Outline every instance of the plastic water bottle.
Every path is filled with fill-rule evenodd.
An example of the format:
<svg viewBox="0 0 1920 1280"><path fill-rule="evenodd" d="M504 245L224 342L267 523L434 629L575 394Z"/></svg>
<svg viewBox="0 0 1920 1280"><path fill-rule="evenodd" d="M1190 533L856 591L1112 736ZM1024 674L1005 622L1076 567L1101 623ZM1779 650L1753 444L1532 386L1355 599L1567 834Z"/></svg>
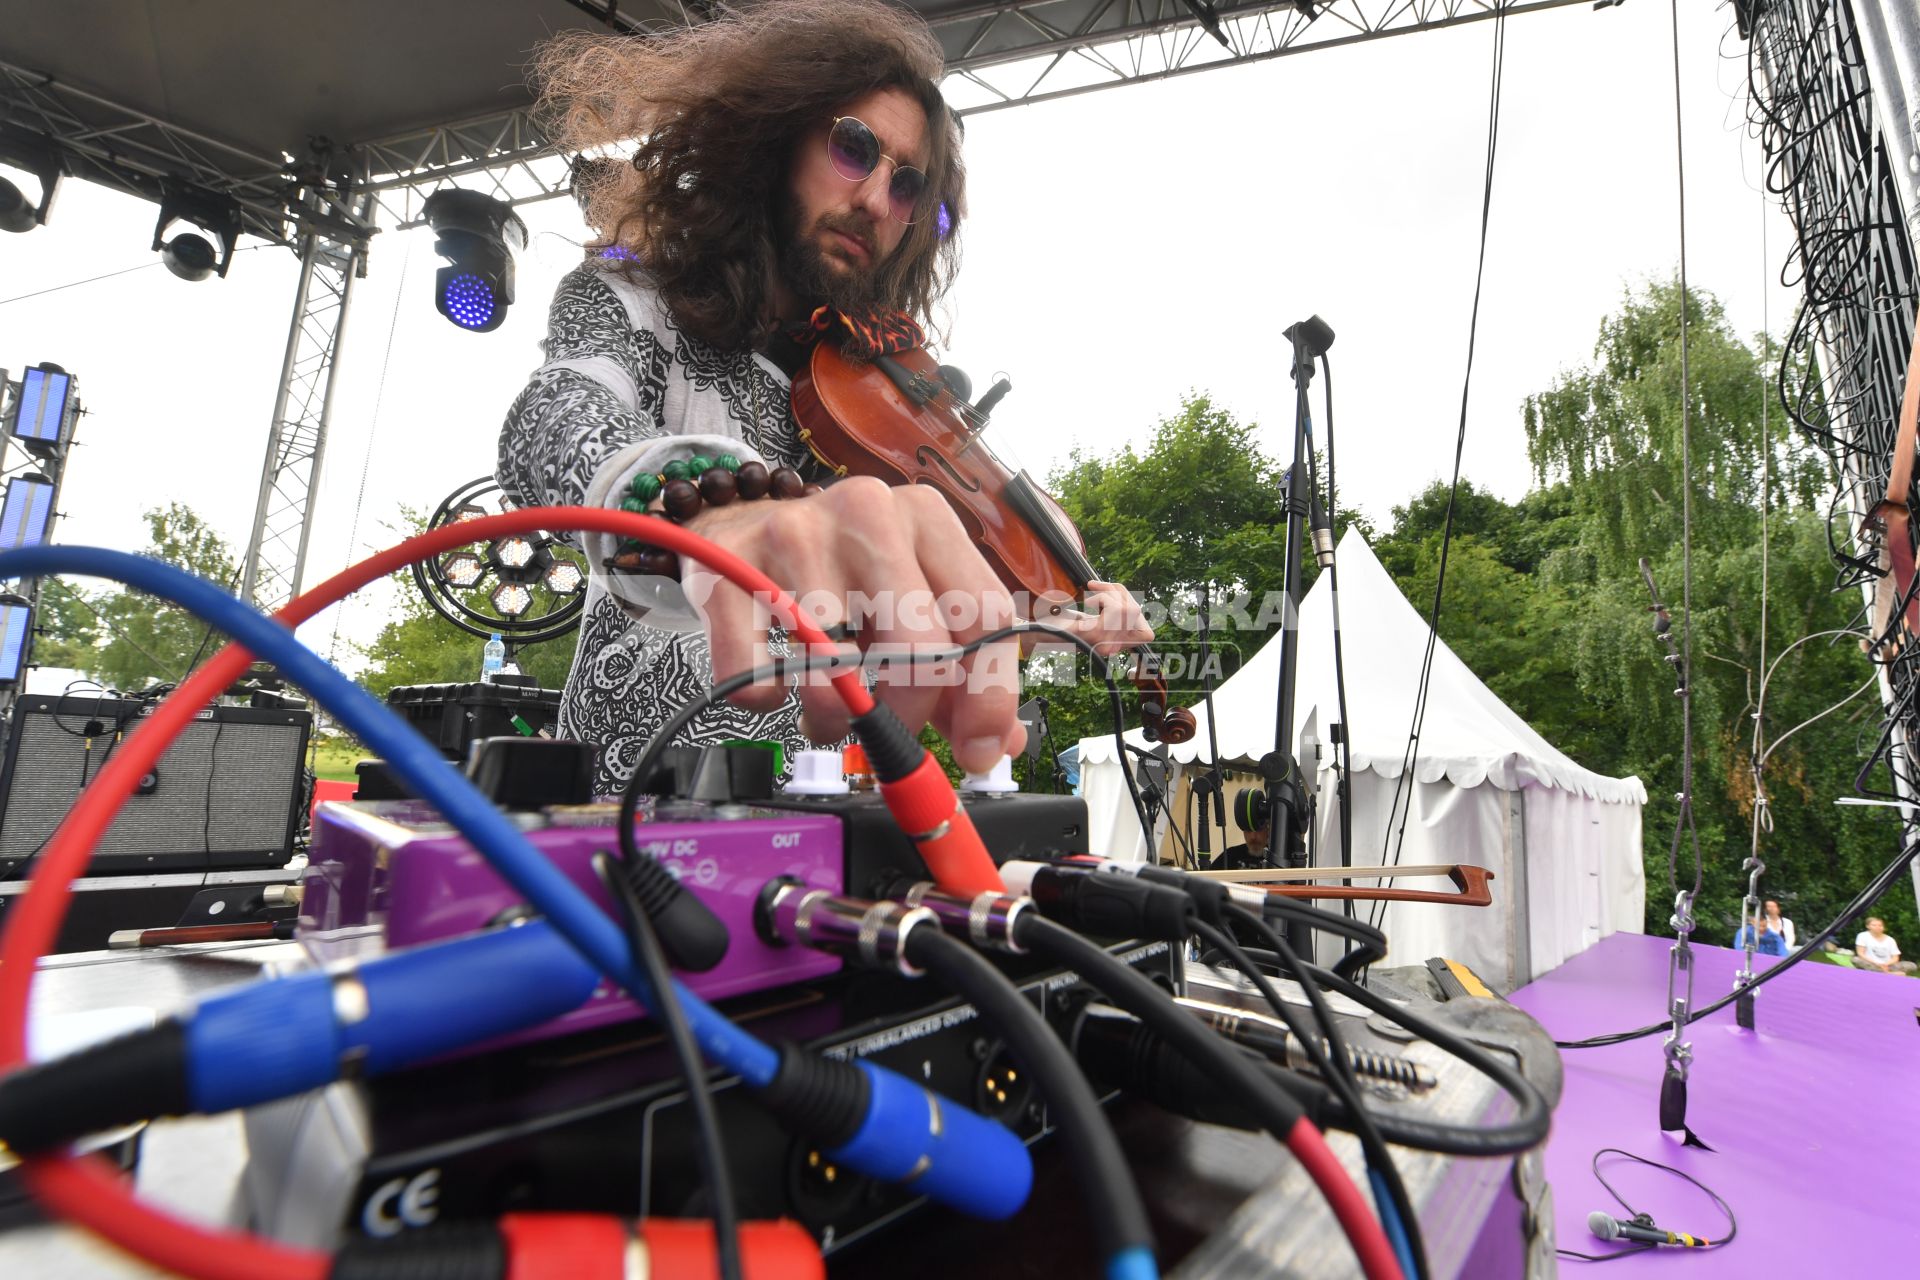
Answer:
<svg viewBox="0 0 1920 1280"><path fill-rule="evenodd" d="M499 633L493 633L483 649L483 658L481 676L482 682L491 682L504 668L506 656L506 648Z"/></svg>

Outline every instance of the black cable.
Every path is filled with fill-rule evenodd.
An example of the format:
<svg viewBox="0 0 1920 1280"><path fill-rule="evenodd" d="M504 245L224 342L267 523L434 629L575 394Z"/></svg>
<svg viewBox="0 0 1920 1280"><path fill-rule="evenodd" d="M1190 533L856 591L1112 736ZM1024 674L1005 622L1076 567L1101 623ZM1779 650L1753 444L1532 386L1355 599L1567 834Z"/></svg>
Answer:
<svg viewBox="0 0 1920 1280"><path fill-rule="evenodd" d="M1170 835L1177 855L1185 857L1185 865L1197 866L1197 859L1180 821L1173 812L1172 797L1162 792L1162 808L1168 819ZM1138 758L1143 764L1150 760L1171 763L1145 749L1126 742L1121 738L1125 752ZM1158 862L1152 833L1147 829L1145 856L1148 863ZM1121 761L1125 768L1125 754ZM1191 790L1188 797L1191 803Z"/></svg>
<svg viewBox="0 0 1920 1280"><path fill-rule="evenodd" d="M1106 1114L1070 1052L1039 1012L997 968L965 944L932 927L912 929L906 941L906 957L975 1007L994 1026L1046 1102L1076 1174L1097 1241L1108 1258L1136 1248L1154 1249L1147 1211Z"/></svg>
<svg viewBox="0 0 1920 1280"><path fill-rule="evenodd" d="M1284 1142L1295 1125L1305 1118L1301 1106L1261 1072L1258 1066L1189 1012L1169 1000L1165 991L1096 944L1032 911L1019 914L1015 929L1017 943L1074 973L1168 1041L1177 1052L1215 1079L1220 1087L1233 1090L1270 1134Z"/></svg>
<svg viewBox="0 0 1920 1280"><path fill-rule="evenodd" d="M1689 1247L1704 1249L1720 1248L1732 1242L1737 1234L1737 1220L1733 1210L1725 1199L1694 1177L1673 1167L1612 1146L1596 1151L1590 1163L1593 1176L1637 1224L1651 1227L1651 1218L1635 1209L1600 1172L1599 1163L1603 1155L1614 1154L1675 1175L1689 1182L1708 1196L1727 1218L1729 1225L1727 1233L1723 1238ZM1556 1248L1556 1254L1584 1261L1607 1262L1661 1247L1650 1243L1642 1243L1634 1247L1603 1254L1587 1254L1564 1248Z"/></svg>
<svg viewBox="0 0 1920 1280"><path fill-rule="evenodd" d="M662 1024L687 1086L697 1130L696 1156L709 1192L709 1211L714 1227L719 1269L723 1280L742 1280L738 1212L732 1189L725 1146L721 1140L705 1064L685 1016L659 937L627 878L613 868L606 853L594 855L593 868L624 918L634 954L645 971L659 1008L649 1010Z"/></svg>
<svg viewBox="0 0 1920 1280"><path fill-rule="evenodd" d="M1326 351L1320 354L1328 473L1328 493L1327 512L1331 550L1328 567L1333 660L1340 731L1337 798L1342 850L1342 866L1352 866L1352 781L1351 746L1352 734L1346 698L1342 633L1340 622L1337 553L1338 538L1332 524L1337 517L1336 452L1330 361ZM1342 914L1349 919L1357 919L1354 898L1342 900Z"/></svg>
<svg viewBox="0 0 1920 1280"><path fill-rule="evenodd" d="M1920 850L1919 842L1907 846L1825 927L1794 952L1741 988L1690 1013L1686 1023L1690 1025L1733 1003L1745 992L1752 992L1797 964L1832 936L1845 923L1867 907L1891 886ZM1610 1033L1574 1041L1554 1041L1559 1049L1580 1049L1618 1044L1670 1030L1672 1023L1668 1020L1629 1031Z"/></svg>
<svg viewBox="0 0 1920 1280"><path fill-rule="evenodd" d="M1339 915L1281 895L1269 894L1262 908L1263 916L1304 923L1313 929L1322 929L1339 936L1351 947L1333 967L1333 971L1349 978L1387 954L1387 939L1383 932L1356 918Z"/></svg>
<svg viewBox="0 0 1920 1280"><path fill-rule="evenodd" d="M1294 1007L1287 1002L1229 932L1196 919L1192 929L1203 940L1227 954L1285 1024L1322 1077L1348 1109L1354 1135L1359 1139L1370 1172L1379 1177L1388 1205L1399 1220L1415 1275L1407 1280L1420 1280L1428 1274L1429 1267L1416 1209L1370 1111L1364 1106L1338 1022L1317 985L1307 977L1298 957L1281 934L1248 909L1229 902L1225 912L1230 919L1257 932L1280 957L1306 997L1321 1034L1315 1036Z"/></svg>
<svg viewBox="0 0 1920 1280"><path fill-rule="evenodd" d="M698 713L741 688L757 681L784 677L795 672L827 670L848 665L847 659L836 653L815 657L787 658L746 671L715 683L703 696L678 707L646 744L622 790L620 817L615 831L624 857L640 857L633 828L642 786L665 749ZM988 633L964 645L936 651L886 656L886 661L905 661L912 664L954 661L986 645L1020 634L1037 633L1065 639L1091 655L1102 672L1107 687L1117 741L1124 747L1124 715L1120 694L1105 659L1090 641L1061 627L1041 622L1022 622ZM1118 756L1151 853L1152 832L1123 750Z"/></svg>
<svg viewBox="0 0 1920 1280"><path fill-rule="evenodd" d="M1317 981L1408 1030L1490 1079L1518 1103L1516 1116L1506 1123L1473 1132L1397 1116L1387 1130L1430 1135L1424 1139L1395 1137L1395 1141L1436 1150L1471 1155L1507 1154L1530 1149L1546 1139L1551 1123L1551 1110L1540 1090L1514 1068L1463 1037L1397 1003L1330 971L1308 964L1307 971ZM1459 1147L1450 1141L1467 1132L1480 1133L1485 1143Z"/></svg>
<svg viewBox="0 0 1920 1280"><path fill-rule="evenodd" d="M217 705L213 708L214 726L214 735L210 745L203 815L203 878L200 888L204 889L210 880L214 859L210 836L214 787L217 774L217 749L226 722L220 715L220 709Z"/></svg>

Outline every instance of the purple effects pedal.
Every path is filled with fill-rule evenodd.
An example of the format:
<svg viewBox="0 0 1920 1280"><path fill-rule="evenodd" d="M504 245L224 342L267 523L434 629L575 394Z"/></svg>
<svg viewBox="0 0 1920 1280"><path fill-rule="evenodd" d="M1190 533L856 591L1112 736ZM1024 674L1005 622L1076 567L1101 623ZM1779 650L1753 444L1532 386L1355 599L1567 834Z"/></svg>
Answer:
<svg viewBox="0 0 1920 1280"><path fill-rule="evenodd" d="M322 804L315 825L297 935L317 963L424 944L476 932L510 916L524 902L478 853L427 804L412 800ZM768 947L753 927L757 897L769 880L786 875L812 887L839 893L843 888L841 823L831 816L689 802L665 802L637 827L638 848L670 870L719 917L731 937L725 958L707 973L680 975L691 990L707 999L721 999L824 976L841 968L837 958L807 949ZM615 805L593 804L511 814L533 844L612 916L615 912L590 863L597 851L618 855ZM603 982L586 1004L561 1018L495 1042L495 1046L577 1032L638 1017L638 1006Z"/></svg>

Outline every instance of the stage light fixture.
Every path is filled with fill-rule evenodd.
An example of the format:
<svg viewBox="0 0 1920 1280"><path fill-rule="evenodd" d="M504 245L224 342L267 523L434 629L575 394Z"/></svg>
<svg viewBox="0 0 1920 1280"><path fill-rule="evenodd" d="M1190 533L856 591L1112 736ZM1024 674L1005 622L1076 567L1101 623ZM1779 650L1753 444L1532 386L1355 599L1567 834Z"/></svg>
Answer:
<svg viewBox="0 0 1920 1280"><path fill-rule="evenodd" d="M232 198L163 181L161 206L151 248L160 254L169 271L183 280L200 281L216 275L226 277L242 227L239 205ZM203 236L185 231L167 240L166 233L174 222L183 220L208 232L220 240L220 251Z"/></svg>
<svg viewBox="0 0 1920 1280"><path fill-rule="evenodd" d="M31 230L40 224L34 207L17 185L0 176L0 229L12 233L21 233Z"/></svg>
<svg viewBox="0 0 1920 1280"><path fill-rule="evenodd" d="M41 545L45 540L53 512L54 484L34 472L16 476L8 481L4 497L0 502L0 551Z"/></svg>
<svg viewBox="0 0 1920 1280"><path fill-rule="evenodd" d="M0 230L13 233L29 232L47 221L62 170L59 154L45 138L25 133L8 126L0 126L0 162L34 174L42 188L36 204L12 181L0 177Z"/></svg>
<svg viewBox="0 0 1920 1280"><path fill-rule="evenodd" d="M532 594L528 587L519 583L506 582L496 586L489 599L496 611L504 617L513 618L526 613L531 607L533 600Z"/></svg>
<svg viewBox="0 0 1920 1280"><path fill-rule="evenodd" d="M23 598L12 592L0 594L0 684L16 684L21 677L33 621L32 606Z"/></svg>
<svg viewBox="0 0 1920 1280"><path fill-rule="evenodd" d="M477 584L485 574L485 566L477 556L468 552L461 552L448 557L441 565L442 576L453 585L464 588L470 588Z"/></svg>
<svg viewBox="0 0 1920 1280"><path fill-rule="evenodd" d="M482 333L499 327L514 299L514 267L512 251L526 249L526 226L506 202L477 192L448 187L428 197L422 213L436 236L435 251L449 262L435 274L436 308L458 327Z"/></svg>
<svg viewBox="0 0 1920 1280"><path fill-rule="evenodd" d="M72 417L73 379L59 364L44 363L24 369L9 428L15 439L31 452L44 456L58 452L66 441Z"/></svg>
<svg viewBox="0 0 1920 1280"><path fill-rule="evenodd" d="M585 576L577 565L568 560L554 560L548 568L542 581L549 591L557 595L571 594L580 590L585 581Z"/></svg>
<svg viewBox="0 0 1920 1280"><path fill-rule="evenodd" d="M533 561L536 553L535 544L528 538L516 536L499 539L492 547L492 557L498 565L511 569L523 568Z"/></svg>

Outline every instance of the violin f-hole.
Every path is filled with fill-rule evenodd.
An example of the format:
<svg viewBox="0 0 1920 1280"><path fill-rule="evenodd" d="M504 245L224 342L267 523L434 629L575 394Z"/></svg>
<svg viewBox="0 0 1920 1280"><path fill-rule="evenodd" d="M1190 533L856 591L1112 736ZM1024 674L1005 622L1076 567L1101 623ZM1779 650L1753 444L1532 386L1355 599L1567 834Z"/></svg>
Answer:
<svg viewBox="0 0 1920 1280"><path fill-rule="evenodd" d="M981 492L978 483L960 474L942 454L928 445L920 445L915 452L915 459L923 467L936 465L947 474L954 483L967 490L976 493Z"/></svg>

